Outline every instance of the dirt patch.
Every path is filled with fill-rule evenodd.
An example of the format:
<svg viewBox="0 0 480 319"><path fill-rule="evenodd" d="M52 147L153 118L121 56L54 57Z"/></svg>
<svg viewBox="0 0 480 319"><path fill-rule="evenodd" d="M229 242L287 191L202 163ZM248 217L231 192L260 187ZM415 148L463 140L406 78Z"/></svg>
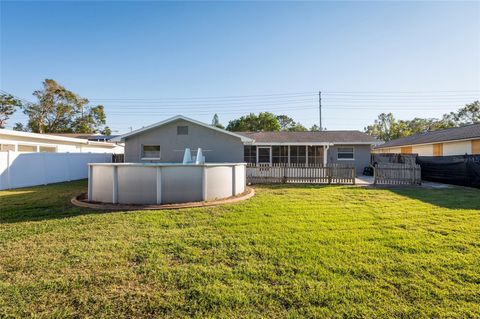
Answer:
<svg viewBox="0 0 480 319"><path fill-rule="evenodd" d="M117 204L107 203L88 201L86 193L83 193L71 199L71 203L76 206L80 207L93 209L112 210L151 210L174 209L190 208L199 207L214 206L238 202L249 199L255 195L254 189L247 186L246 191L236 196L210 201L193 202L174 204L161 204L159 205L155 204L149 205L127 204Z"/></svg>

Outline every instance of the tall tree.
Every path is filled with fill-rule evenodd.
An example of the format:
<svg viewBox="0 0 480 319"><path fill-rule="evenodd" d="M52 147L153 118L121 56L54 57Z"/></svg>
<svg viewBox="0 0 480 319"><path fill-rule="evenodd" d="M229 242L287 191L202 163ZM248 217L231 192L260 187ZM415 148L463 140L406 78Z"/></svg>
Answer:
<svg viewBox="0 0 480 319"><path fill-rule="evenodd" d="M464 124L469 124L480 123L480 102L478 101L474 101L474 102L466 105L458 111L456 116L455 119L457 123Z"/></svg>
<svg viewBox="0 0 480 319"><path fill-rule="evenodd" d="M277 119L280 125L280 130L283 131L307 131L307 129L301 124L297 122L296 122L290 117L286 115L279 115L278 114Z"/></svg>
<svg viewBox="0 0 480 319"><path fill-rule="evenodd" d="M396 120L392 113L385 114L385 113L380 114L373 124L366 127L365 129L366 133L374 136L381 140L386 141L425 132L454 127L475 123L480 123L480 101L474 101L473 103L467 104L462 108L458 109L457 112L452 112L444 114L441 119L429 118L415 118L411 120Z"/></svg>
<svg viewBox="0 0 480 319"><path fill-rule="evenodd" d="M20 100L9 94L0 94L0 128L5 128L7 121L10 117L10 116L14 114L17 109L22 107L22 103Z"/></svg>
<svg viewBox="0 0 480 319"><path fill-rule="evenodd" d="M101 131L106 122L104 107L100 105L92 107L88 105L89 101L68 90L51 79L46 79L43 83L43 89L35 91L33 94L37 99L37 103L30 104L24 107L24 113L29 117L27 126L30 131L40 133L93 133Z"/></svg>
<svg viewBox="0 0 480 319"><path fill-rule="evenodd" d="M277 118L275 115L269 112L262 112L257 115L253 113L243 116L238 119L233 120L229 122L226 129L230 131L250 131L254 132L261 131L280 131L281 127Z"/></svg>
<svg viewBox="0 0 480 319"><path fill-rule="evenodd" d="M215 113L212 119L212 121L211 125L218 128L224 129L225 127L220 123L218 115Z"/></svg>

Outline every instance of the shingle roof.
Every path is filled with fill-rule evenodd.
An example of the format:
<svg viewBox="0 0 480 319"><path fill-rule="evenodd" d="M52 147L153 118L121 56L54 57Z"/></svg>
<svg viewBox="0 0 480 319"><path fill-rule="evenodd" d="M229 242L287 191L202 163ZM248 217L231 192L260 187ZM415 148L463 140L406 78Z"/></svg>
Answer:
<svg viewBox="0 0 480 319"><path fill-rule="evenodd" d="M359 131L332 131L310 132L285 132L239 132L237 133L255 140L255 143L353 143L351 144L360 143L364 144L367 143L376 144L380 142L374 137Z"/></svg>
<svg viewBox="0 0 480 319"><path fill-rule="evenodd" d="M474 124L461 127L447 129L441 130L422 133L411 136L393 140L380 145L376 148L382 148L403 146L421 144L437 143L439 142L469 139L480 138L480 123L478 124Z"/></svg>

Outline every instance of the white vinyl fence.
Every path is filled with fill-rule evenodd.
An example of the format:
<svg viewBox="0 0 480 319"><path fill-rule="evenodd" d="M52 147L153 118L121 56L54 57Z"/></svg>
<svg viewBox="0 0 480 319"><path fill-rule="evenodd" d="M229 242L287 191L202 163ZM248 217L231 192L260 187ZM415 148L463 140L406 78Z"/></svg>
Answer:
<svg viewBox="0 0 480 319"><path fill-rule="evenodd" d="M0 190L48 184L66 181L83 179L88 177L88 163L109 163L112 159L112 153L26 153L9 151L7 152L0 152Z"/></svg>

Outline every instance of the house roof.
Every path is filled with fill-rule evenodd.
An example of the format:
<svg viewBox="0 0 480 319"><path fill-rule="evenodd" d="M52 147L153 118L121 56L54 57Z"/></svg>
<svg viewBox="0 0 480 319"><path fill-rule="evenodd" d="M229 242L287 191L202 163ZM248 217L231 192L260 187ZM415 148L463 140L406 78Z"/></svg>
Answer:
<svg viewBox="0 0 480 319"><path fill-rule="evenodd" d="M118 136L119 135L104 135L96 133L91 134L83 133L47 133L48 135L52 135L59 136L75 138L86 139L93 141L104 140L109 140L114 138Z"/></svg>
<svg viewBox="0 0 480 319"><path fill-rule="evenodd" d="M215 127L193 119L186 117L182 115L178 115L171 118L153 124L140 129L135 130L112 139L112 141L124 141L128 137L133 136L152 129L165 125L178 120L182 120L190 122L206 128L214 130L222 133L240 138L244 142L253 142L251 139L243 135Z"/></svg>
<svg viewBox="0 0 480 319"><path fill-rule="evenodd" d="M45 133L48 135L60 136L67 137L75 138L88 139L91 137L96 136L100 136L100 134L95 133L91 134L83 133Z"/></svg>
<svg viewBox="0 0 480 319"><path fill-rule="evenodd" d="M25 138L30 139L34 141L43 140L47 140L50 142L57 142L75 144L86 144L90 145L111 148L116 147L116 144L104 142L100 142L90 141L86 139L77 138L61 136L47 134L43 134L27 132L19 131L4 129L0 129L0 140L2 136L7 137L12 139L16 138Z"/></svg>
<svg viewBox="0 0 480 319"><path fill-rule="evenodd" d="M385 143L376 147L377 148L385 148L392 147L407 146L419 144L427 144L450 141L460 140L464 140L480 138L480 123L455 128L433 131L422 133L406 137L393 140Z"/></svg>
<svg viewBox="0 0 480 319"><path fill-rule="evenodd" d="M254 144L302 144L306 145L321 144L376 144L381 143L376 138L360 131L352 130L345 130L343 131L327 131L305 132L240 132L238 133L254 140Z"/></svg>

